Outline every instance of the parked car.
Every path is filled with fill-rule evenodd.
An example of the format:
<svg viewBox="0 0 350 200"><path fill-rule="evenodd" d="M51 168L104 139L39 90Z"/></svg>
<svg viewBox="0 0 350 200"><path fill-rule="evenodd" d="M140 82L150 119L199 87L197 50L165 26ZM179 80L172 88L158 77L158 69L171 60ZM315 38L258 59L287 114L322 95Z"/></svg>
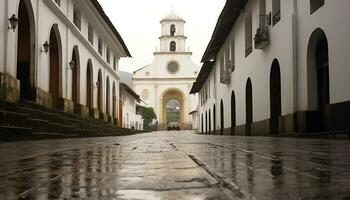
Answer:
<svg viewBox="0 0 350 200"><path fill-rule="evenodd" d="M167 131L168 129L168 131L173 130L180 130L180 126L178 122L169 122L168 125Z"/></svg>

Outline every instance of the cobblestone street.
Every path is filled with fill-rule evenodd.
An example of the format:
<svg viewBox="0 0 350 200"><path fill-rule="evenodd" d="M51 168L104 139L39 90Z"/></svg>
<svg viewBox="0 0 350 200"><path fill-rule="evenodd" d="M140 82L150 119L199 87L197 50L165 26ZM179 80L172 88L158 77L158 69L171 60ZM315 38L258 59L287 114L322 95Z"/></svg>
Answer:
<svg viewBox="0 0 350 200"><path fill-rule="evenodd" d="M194 134L190 132L181 131L179 132L158 132L122 137L54 140L26 142L0 143L0 199L125 199L226 199L282 199L350 199L350 146L349 141L254 137L207 136Z"/></svg>

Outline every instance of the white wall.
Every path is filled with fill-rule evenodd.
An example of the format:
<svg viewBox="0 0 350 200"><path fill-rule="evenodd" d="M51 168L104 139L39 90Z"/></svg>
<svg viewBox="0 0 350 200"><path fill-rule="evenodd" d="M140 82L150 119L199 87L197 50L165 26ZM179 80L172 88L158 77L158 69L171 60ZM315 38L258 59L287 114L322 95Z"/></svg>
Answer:
<svg viewBox="0 0 350 200"><path fill-rule="evenodd" d="M75 0L61 1L61 5L59 8L53 0L30 0L35 17L36 35L36 58L35 65L37 70L35 85L49 93L49 54L41 52L41 47L44 42L50 40L50 32L53 24L58 24L62 46L62 98L71 99L72 87L72 71L67 68L72 58L73 47L77 45L79 49L80 59L80 103L86 106L86 85L87 63L88 59L92 59L93 71L93 82L96 83L99 68L102 70L103 78L103 112L106 112L105 107L106 79L109 75L110 83L110 109L112 109L112 98L113 81L116 85L116 91L117 101L119 98L119 71L113 69L113 57L115 56L119 62L120 57L126 56L122 46L113 33L89 1L81 1ZM18 17L18 7L20 0L6 0L0 2L1 19L0 32L4 33L0 41L0 48L6 50L0 54L0 68L1 72L7 72L16 78L17 47L17 32L12 32L7 29L7 23L8 15L16 14ZM73 23L73 7L74 3L78 7L81 12L82 17L81 22L81 31L78 30ZM94 27L94 44L93 46L87 41L88 33L88 23ZM98 34L104 41L104 54L102 58L98 53ZM111 61L109 65L106 61L106 43L111 51ZM94 92L94 107L97 108L97 91L95 87Z"/></svg>
<svg viewBox="0 0 350 200"><path fill-rule="evenodd" d="M347 54L350 50L349 40L346 39L350 33L350 27L345 25L350 17L347 10L350 5L350 1L325 1L325 5L315 12L314 14L310 15L310 1L300 0L288 1L290 0L281 0L281 10L282 16L280 22L273 26L269 26L270 40L270 44L262 50L253 49L253 51L246 59L245 54L245 17L252 12L253 24L253 38L258 26L256 15L259 15L259 2L251 0L247 4L238 19L225 43L221 48L217 56L215 67L208 78L206 84L215 82L215 84L211 84L211 92L215 92L205 104L199 107L199 118L202 114L205 122L205 112L212 108L215 103L216 107L216 120L217 128L220 127L220 102L223 98L225 114L225 128L231 127L231 92L234 91L236 99L236 125L238 126L246 124L245 101L245 92L246 82L249 76L252 82L253 96L253 122L258 122L270 118L270 72L272 63L274 59L278 59L280 65L281 77L282 105L282 116L294 113L298 111L312 110L308 99L307 70L307 52L309 39L312 33L315 29L320 28L324 31L328 39L330 64L330 89L331 103L336 103L350 100L350 92L347 88L350 82L348 75L350 72L348 65L350 58ZM235 63L236 69L231 75L231 83L227 85L220 83L220 59L230 44L233 37L235 41ZM266 0L266 7L267 13L272 12L272 0ZM200 99L205 87L200 90Z"/></svg>

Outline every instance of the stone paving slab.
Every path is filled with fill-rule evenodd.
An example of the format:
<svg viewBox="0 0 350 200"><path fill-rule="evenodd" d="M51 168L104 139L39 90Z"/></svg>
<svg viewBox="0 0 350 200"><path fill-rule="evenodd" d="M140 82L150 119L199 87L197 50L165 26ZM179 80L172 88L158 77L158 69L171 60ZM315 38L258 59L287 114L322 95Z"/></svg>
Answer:
<svg viewBox="0 0 350 200"><path fill-rule="evenodd" d="M157 132L131 136L120 137L38 141L34 142L26 142L0 143L0 199L105 199L183 199L187 200L216 199L276 199L280 200L291 199L350 199L350 141L306 139L251 137L215 136L196 135L190 132L181 131L179 132Z"/></svg>

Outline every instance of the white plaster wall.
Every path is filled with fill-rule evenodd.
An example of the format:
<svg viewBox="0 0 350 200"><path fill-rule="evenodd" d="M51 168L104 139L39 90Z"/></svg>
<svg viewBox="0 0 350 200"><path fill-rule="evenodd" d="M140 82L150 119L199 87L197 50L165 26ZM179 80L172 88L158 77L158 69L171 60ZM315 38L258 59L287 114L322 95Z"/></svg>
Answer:
<svg viewBox="0 0 350 200"><path fill-rule="evenodd" d="M216 99L209 99L210 106L205 106L200 109L200 116L202 113L205 121L205 113L209 108L212 109L214 102L216 106L216 128L220 128L220 101L223 100L224 108L224 128L231 127L231 94L234 90L236 99L236 125L238 126L246 124L245 100L246 82L249 77L252 83L253 103L253 122L265 120L270 118L270 72L272 63L274 59L278 59L280 64L281 76L282 104L282 115L290 114L296 111L294 97L294 92L296 83L293 79L294 67L293 32L293 1L281 1L282 16L281 21L274 26L270 26L270 33L271 41L269 45L262 50L254 49L253 43L253 52L247 57L245 57L245 19L248 14L252 12L253 26L253 37L258 27L257 18L259 14L259 6L258 1L249 1L246 6L244 11L239 17L229 36L217 55L215 67L207 81L217 81L213 85L211 91L216 91ZM235 61L236 69L231 75L231 84L227 85L220 83L220 58L231 43L233 37L235 41ZM267 13L272 11L272 4L271 0L266 0L266 7Z"/></svg>
<svg viewBox="0 0 350 200"><path fill-rule="evenodd" d="M349 21L350 15L348 9L350 6L350 1L346 0L330 1L325 1L325 5L311 15L310 12L309 1L297 0L298 31L298 67L298 84L298 101L300 110L313 110L313 106L308 103L307 80L307 53L309 40L313 31L318 28L322 29L325 33L328 41L329 51L330 101L331 104L338 103L350 100L350 92L349 88L350 82L349 73L350 75L350 69L349 65L350 61L350 43L349 39L350 31Z"/></svg>
<svg viewBox="0 0 350 200"><path fill-rule="evenodd" d="M98 13L88 1L81 1L75 0L61 1L61 5L59 8L52 0L31 0L32 5L35 18L36 34L36 58L35 65L37 71L35 85L47 92L49 91L49 53L40 52L42 44L49 40L51 28L53 24L58 24L61 39L62 51L62 97L71 99L72 75L72 71L67 68L72 58L73 47L77 45L79 49L80 59L80 103L86 105L86 73L88 59L92 59L93 71L93 83L97 81L98 70L101 69L103 77L103 84L102 88L103 92L104 112L106 111L105 105L106 81L108 75L110 79L110 109L112 109L112 98L113 81L116 85L116 99L119 100L119 70L113 70L113 57L117 57L117 68L119 59L126 56L121 44L115 38L114 34L104 22ZM17 46L17 32L8 31L7 27L9 15L16 14L18 17L18 10L19 0L5 0L0 3L1 19L0 32L4 33L0 41L0 47L5 50L0 53L0 68L1 72L7 72L16 78ZM73 4L79 7L82 15L81 24L81 32L73 25ZM93 46L87 41L88 33L88 23L94 26L94 44ZM97 53L98 35L104 40L103 58ZM106 43L111 51L111 61L109 65L106 61ZM97 91L95 87L94 92L94 107L97 108Z"/></svg>

